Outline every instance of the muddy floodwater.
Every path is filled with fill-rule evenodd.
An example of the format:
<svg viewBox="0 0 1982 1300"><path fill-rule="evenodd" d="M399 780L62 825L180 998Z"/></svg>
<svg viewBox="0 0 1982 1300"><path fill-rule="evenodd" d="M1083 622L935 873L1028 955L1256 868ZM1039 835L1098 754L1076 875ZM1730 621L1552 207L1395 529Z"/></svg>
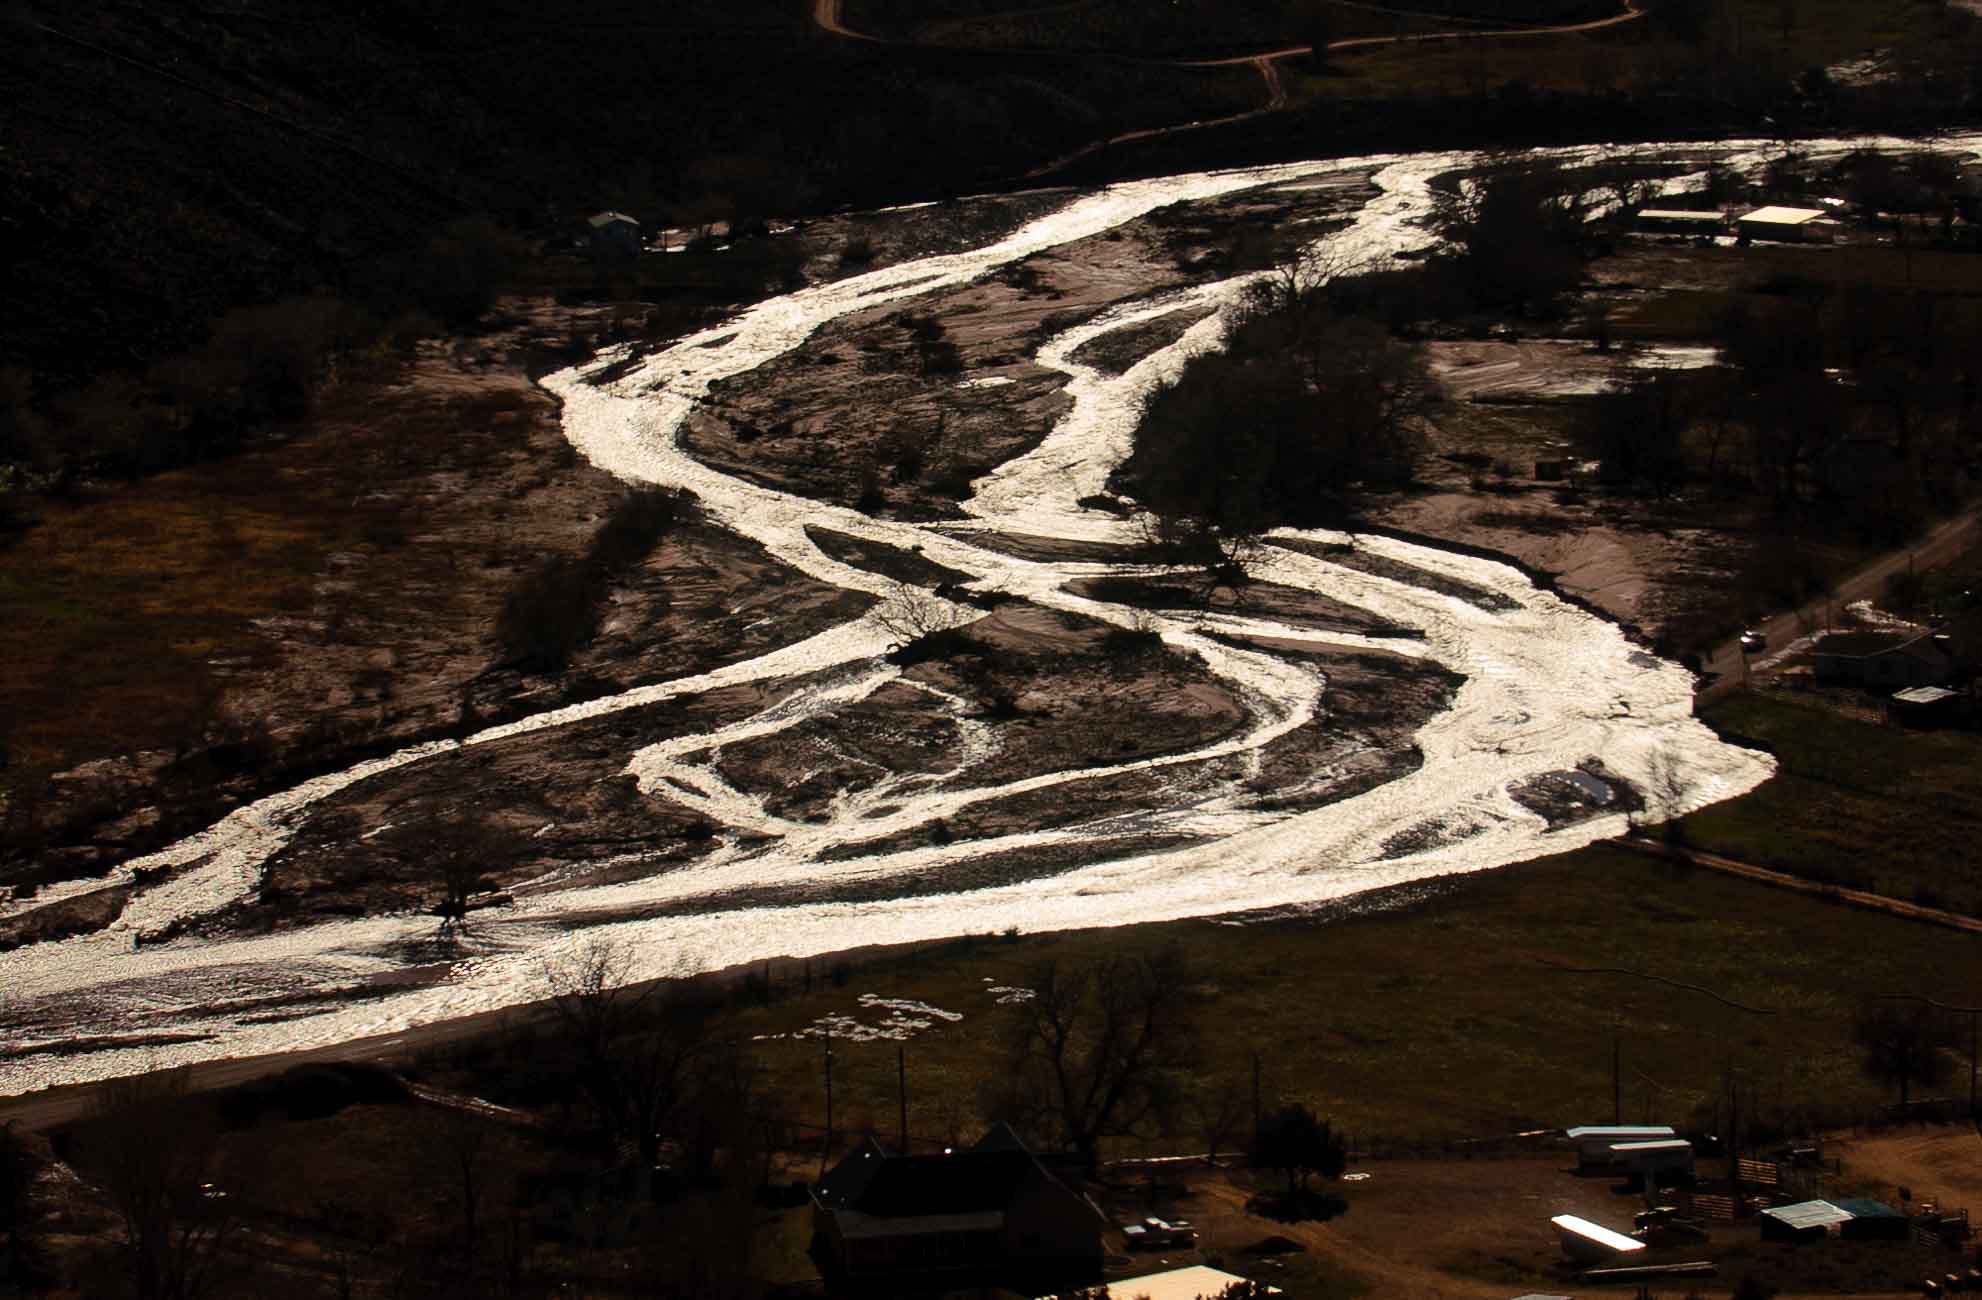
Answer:
<svg viewBox="0 0 1982 1300"><path fill-rule="evenodd" d="M56 886L0 915L84 888L136 885L117 919L99 932L0 955L8 1052L0 1061L0 1093L220 1057L316 1046L498 1008L541 996L543 963L600 936L627 943L644 978L964 933L1110 926L1324 902L1363 890L1506 864L1618 834L1632 808L1661 819L1748 791L1773 771L1767 757L1723 743L1693 718L1691 676L1505 565L1399 541L1310 531L1279 533L1256 574L1272 601L1147 612L1109 601L1134 530L1114 514L1082 507L1128 453L1141 395L1220 342L1220 313L1239 300L1248 276L1157 291L1036 339L1027 363L1064 374L1064 407L1042 440L973 483L958 520L892 522L723 473L683 451L678 437L712 387L787 356L832 321L956 289L1027 258L1122 227L1162 208L1361 173L1371 193L1318 243L1345 260L1372 265L1430 244L1431 180L1479 161L1460 153L1324 161L1128 182L1076 197L986 247L908 262L767 300L717 327L635 360L611 352L547 379L577 451L622 480L691 489L712 519L813 580L880 598L866 614L763 656L390 755L242 808L203 833L86 885ZM548 876L441 946L429 915L353 916L268 932L205 924L253 904L264 866L308 831L323 846L322 811L417 771L670 707L685 709L673 728L638 734L603 774L714 828L697 853L645 872L636 846L614 870ZM1147 756L1094 745L1088 759L1022 765L1010 760L1015 731L973 709L941 675L889 663L891 580L848 559L911 552L973 591L998 593L1036 618L1157 633L1193 672L1146 705L1175 712L1183 742ZM1327 725L1330 656L1439 684L1438 707L1403 741L1411 761L1318 796L1365 756L1289 740ZM1149 344L1133 365L1095 341L1127 329ZM1734 166L1758 166L1772 146L1737 142L1719 148ZM1105 791L1086 820L1026 813L1091 797ZM1000 387L957 376L972 402L995 400ZM1558 150L1563 162L1661 150ZM963 623L983 610L952 602L938 612ZM937 824L979 825L975 835L931 834Z"/></svg>

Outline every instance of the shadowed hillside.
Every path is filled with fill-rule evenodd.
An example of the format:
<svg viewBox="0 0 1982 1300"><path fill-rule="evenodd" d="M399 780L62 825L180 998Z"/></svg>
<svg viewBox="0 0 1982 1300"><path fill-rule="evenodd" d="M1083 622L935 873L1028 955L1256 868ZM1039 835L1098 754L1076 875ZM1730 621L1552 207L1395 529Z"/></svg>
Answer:
<svg viewBox="0 0 1982 1300"><path fill-rule="evenodd" d="M447 221L475 213L536 237L568 233L577 218L607 203L685 220L803 211L912 189L917 197L986 181L1120 124L1158 122L1246 104L1256 85L1244 71L1187 71L873 48L818 32L803 6L774 0L694 0L663 6L616 0L558 10L519 1L387 0L333 7L282 0L241 0L221 6L12 4L0 53L6 126L0 128L0 237L13 310L0 323L0 364L28 367L40 396L108 367L135 366L190 343L225 306L323 288L363 297L418 271L405 264Z"/></svg>

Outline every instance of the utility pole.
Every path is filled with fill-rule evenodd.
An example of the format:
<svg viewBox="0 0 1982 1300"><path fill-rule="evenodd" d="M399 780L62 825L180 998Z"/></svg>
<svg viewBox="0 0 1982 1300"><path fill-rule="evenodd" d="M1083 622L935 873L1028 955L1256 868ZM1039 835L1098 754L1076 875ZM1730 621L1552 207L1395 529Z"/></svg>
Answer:
<svg viewBox="0 0 1982 1300"><path fill-rule="evenodd" d="M832 1070L833 1059L831 1026L827 1025L825 1032L823 1062L825 1101L825 1133L821 1151L820 1176L823 1177L833 1142L833 1103Z"/></svg>
<svg viewBox="0 0 1982 1300"><path fill-rule="evenodd" d="M904 1155L908 1154L908 1118L906 1088L905 1057L905 1045L898 1042L898 1082L899 1128L898 1144L900 1153Z"/></svg>
<svg viewBox="0 0 1982 1300"><path fill-rule="evenodd" d="M1613 1125L1621 1125L1621 1035L1614 1026L1613 1037Z"/></svg>
<svg viewBox="0 0 1982 1300"><path fill-rule="evenodd" d="M1259 1053L1254 1051L1252 1063L1252 1108L1255 1136L1259 1135L1261 1123L1261 1065Z"/></svg>

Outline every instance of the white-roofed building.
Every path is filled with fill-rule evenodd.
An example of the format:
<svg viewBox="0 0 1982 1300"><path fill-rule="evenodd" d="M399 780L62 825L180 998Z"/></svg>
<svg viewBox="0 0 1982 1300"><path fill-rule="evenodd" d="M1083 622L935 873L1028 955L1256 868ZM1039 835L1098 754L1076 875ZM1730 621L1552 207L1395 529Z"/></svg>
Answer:
<svg viewBox="0 0 1982 1300"><path fill-rule="evenodd" d="M1832 242L1840 228L1827 210L1770 205L1739 216L1736 223L1739 233L1752 239L1762 239L1783 242Z"/></svg>

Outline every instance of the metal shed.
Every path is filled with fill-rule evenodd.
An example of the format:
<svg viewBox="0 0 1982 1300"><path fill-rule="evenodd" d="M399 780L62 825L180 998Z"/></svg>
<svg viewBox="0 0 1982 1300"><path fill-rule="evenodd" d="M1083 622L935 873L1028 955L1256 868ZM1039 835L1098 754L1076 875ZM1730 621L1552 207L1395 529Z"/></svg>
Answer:
<svg viewBox="0 0 1982 1300"><path fill-rule="evenodd" d="M1610 1168L1615 1164L1611 1147L1616 1144L1669 1140L1677 1137L1675 1130L1669 1126L1651 1126L1603 1125L1574 1127L1565 1130L1565 1136L1579 1147L1579 1163L1586 1168Z"/></svg>
<svg viewBox="0 0 1982 1300"><path fill-rule="evenodd" d="M1771 205L1758 209L1738 217L1736 224L1740 233L1751 238L1793 242L1829 242L1838 228L1826 210Z"/></svg>
<svg viewBox="0 0 1982 1300"><path fill-rule="evenodd" d="M1839 1227L1839 1235L1846 1240L1870 1240L1907 1241L1911 1235L1911 1221L1904 1213L1882 1202L1865 1198L1839 1199L1837 1206L1852 1217Z"/></svg>
<svg viewBox="0 0 1982 1300"><path fill-rule="evenodd" d="M1613 1164L1630 1173L1648 1176L1668 1172L1692 1173L1694 1168L1694 1152L1691 1142L1684 1139L1672 1138L1643 1141L1613 1143L1609 1148Z"/></svg>
<svg viewBox="0 0 1982 1300"><path fill-rule="evenodd" d="M1640 210L1637 215L1638 224L1645 229L1672 232L1715 234L1724 231L1728 223L1727 215L1718 210L1688 210L1647 208Z"/></svg>
<svg viewBox="0 0 1982 1300"><path fill-rule="evenodd" d="M1763 1210L1761 1218L1761 1235L1766 1240L1801 1242L1817 1241L1833 1234L1853 1218L1851 1212L1826 1200L1812 1200Z"/></svg>
<svg viewBox="0 0 1982 1300"><path fill-rule="evenodd" d="M1574 1215L1556 1215L1549 1220L1557 1233L1563 1251L1570 1259L1585 1263L1606 1263L1618 1257L1644 1251L1646 1247L1643 1242Z"/></svg>

